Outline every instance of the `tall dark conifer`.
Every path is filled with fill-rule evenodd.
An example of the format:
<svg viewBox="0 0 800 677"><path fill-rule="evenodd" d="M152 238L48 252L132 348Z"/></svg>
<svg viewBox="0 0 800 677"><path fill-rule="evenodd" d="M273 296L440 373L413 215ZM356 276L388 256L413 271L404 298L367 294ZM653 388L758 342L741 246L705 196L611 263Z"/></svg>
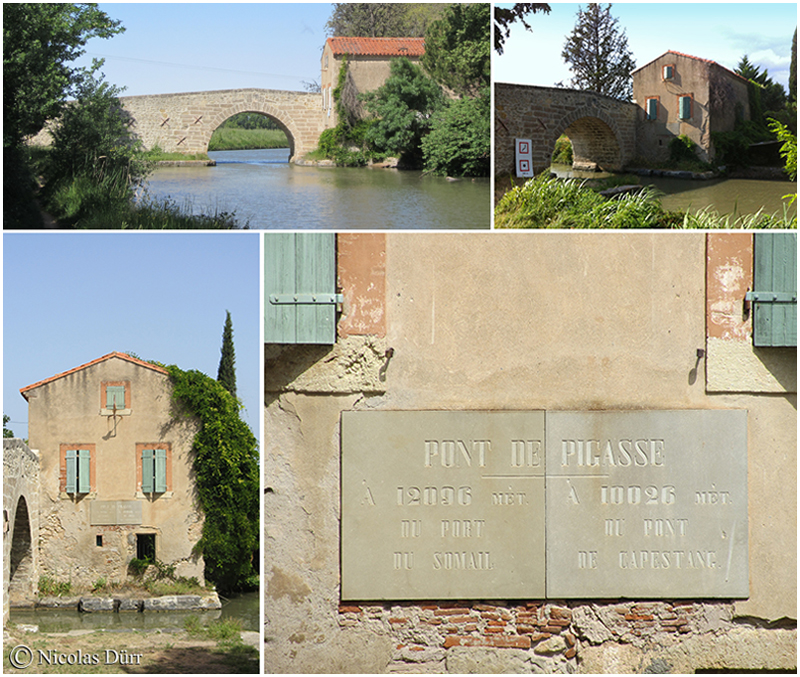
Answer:
<svg viewBox="0 0 800 677"><path fill-rule="evenodd" d="M231 395L236 397L235 353L234 351L232 322L230 312L226 310L226 320L223 332L221 351L221 356L218 369L217 381L222 384Z"/></svg>
<svg viewBox="0 0 800 677"><path fill-rule="evenodd" d="M635 67L635 61L628 45L625 31L619 29L617 19L610 14L611 3L604 8L598 4L589 4L585 11L579 8L576 24L571 35L567 39L562 54L564 61L569 64L574 75L570 84L574 88L596 92L622 100L630 101L632 97L632 81L631 74Z"/></svg>

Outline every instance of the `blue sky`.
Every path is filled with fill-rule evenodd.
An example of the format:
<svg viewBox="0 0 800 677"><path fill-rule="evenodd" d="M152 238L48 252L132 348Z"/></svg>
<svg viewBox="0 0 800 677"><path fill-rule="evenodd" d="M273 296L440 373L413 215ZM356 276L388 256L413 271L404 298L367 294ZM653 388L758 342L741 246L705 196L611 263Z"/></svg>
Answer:
<svg viewBox="0 0 800 677"><path fill-rule="evenodd" d="M612 3L611 13L625 32L637 66L642 66L669 50L713 60L733 71L745 53L753 64L768 70L771 78L787 89L792 39L797 23L797 3L624 3ZM552 86L561 81L567 85L572 76L561 55L566 38L574 27L579 6L585 8L588 4L550 3L551 13L529 15L533 32L527 32L521 24L514 24L503 55L493 60L493 75L496 82Z"/></svg>
<svg viewBox="0 0 800 677"><path fill-rule="evenodd" d="M185 370L196 369L216 379L226 310L232 312L238 394L245 404L244 419L258 437L260 405L260 309L259 238L257 233L4 233L3 238L3 412L12 417L9 426L18 437L27 438L27 404L18 389L115 351L136 353L140 358L176 365Z"/></svg>
<svg viewBox="0 0 800 677"><path fill-rule="evenodd" d="M77 64L88 65L93 57L106 59L102 70L108 82L126 89L122 95L154 94L252 87L303 91L303 82L319 81L321 52L326 39L325 25L332 12L332 4L322 3L100 3L99 8L126 28L125 32L108 39L91 39L86 46L86 54Z"/></svg>

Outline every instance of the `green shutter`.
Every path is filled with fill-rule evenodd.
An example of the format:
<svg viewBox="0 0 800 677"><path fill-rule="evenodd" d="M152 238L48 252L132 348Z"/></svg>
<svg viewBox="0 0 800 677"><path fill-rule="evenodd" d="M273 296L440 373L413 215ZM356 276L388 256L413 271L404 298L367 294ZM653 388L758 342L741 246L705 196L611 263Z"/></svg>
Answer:
<svg viewBox="0 0 800 677"><path fill-rule="evenodd" d="M264 234L265 295L264 302L265 331L264 342L269 343L310 344L323 344L332 345L336 339L336 242L334 233L299 233L277 234Z"/></svg>
<svg viewBox="0 0 800 677"><path fill-rule="evenodd" d="M155 450L149 449L142 450L142 492L147 493L153 493L155 488Z"/></svg>
<svg viewBox="0 0 800 677"><path fill-rule="evenodd" d="M679 118L685 120L690 119L691 115L691 106L692 100L690 96L684 96L680 97L679 104Z"/></svg>
<svg viewBox="0 0 800 677"><path fill-rule="evenodd" d="M162 493L167 490L166 477L166 449L155 449L155 469L154 476L155 492Z"/></svg>
<svg viewBox="0 0 800 677"><path fill-rule="evenodd" d="M672 79L673 77L673 67L671 66L665 66L664 69L664 78L665 80Z"/></svg>
<svg viewBox="0 0 800 677"><path fill-rule="evenodd" d="M78 460L78 493L85 494L91 492L90 471L90 450L77 450Z"/></svg>
<svg viewBox="0 0 800 677"><path fill-rule="evenodd" d="M107 403L106 406L109 409L114 409L116 404L116 409L125 409L125 386L106 386Z"/></svg>
<svg viewBox="0 0 800 677"><path fill-rule="evenodd" d="M78 466L77 461L77 450L66 450L66 492L72 494L76 493L77 485Z"/></svg>
<svg viewBox="0 0 800 677"><path fill-rule="evenodd" d="M647 120L653 120L657 119L658 103L658 99L647 99Z"/></svg>
<svg viewBox="0 0 800 677"><path fill-rule="evenodd" d="M758 347L797 346L797 233L760 233L754 235L754 288L752 293L753 305L753 343Z"/></svg>

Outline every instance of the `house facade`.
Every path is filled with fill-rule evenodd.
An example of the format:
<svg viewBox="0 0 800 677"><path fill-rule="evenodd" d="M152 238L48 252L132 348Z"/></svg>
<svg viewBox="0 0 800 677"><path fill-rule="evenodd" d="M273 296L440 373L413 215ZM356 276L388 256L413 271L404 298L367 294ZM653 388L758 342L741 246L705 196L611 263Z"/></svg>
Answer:
<svg viewBox="0 0 800 677"><path fill-rule="evenodd" d="M391 59L405 57L417 64L424 53L424 38L376 38L354 37L331 37L326 41L321 58L321 90L323 97L323 112L325 129L333 127L338 123L333 93L337 86L340 71L345 60L348 64L348 85L352 98L359 94L374 90L381 86L389 76Z"/></svg>
<svg viewBox="0 0 800 677"><path fill-rule="evenodd" d="M192 443L199 424L194 418L176 416L169 376L165 369L116 351L75 368L21 389L21 393L29 403L29 443L40 455L39 525L39 573L54 580L89 586L103 577L109 583L124 580L131 560L148 558L175 566L175 575L203 579L204 559L194 551L202 533L203 517L197 501L192 468Z"/></svg>
<svg viewBox="0 0 800 677"><path fill-rule="evenodd" d="M750 119L748 92L746 79L713 61L673 51L669 51L633 72L633 98L639 109L637 124L637 156L650 162L668 159L670 141L684 134L698 146L697 155L703 161L714 160L714 150L711 136L713 132L732 131L737 121Z"/></svg>

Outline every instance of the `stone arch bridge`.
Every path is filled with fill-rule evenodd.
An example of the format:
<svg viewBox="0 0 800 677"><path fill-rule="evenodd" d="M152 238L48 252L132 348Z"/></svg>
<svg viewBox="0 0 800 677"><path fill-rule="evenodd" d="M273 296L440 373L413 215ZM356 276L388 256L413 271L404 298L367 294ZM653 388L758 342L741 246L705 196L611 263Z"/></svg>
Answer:
<svg viewBox="0 0 800 677"><path fill-rule="evenodd" d="M7 622L10 606L29 603L35 598L38 582L39 498L39 456L20 439L3 439L3 626Z"/></svg>
<svg viewBox="0 0 800 677"><path fill-rule="evenodd" d="M495 83L495 175L514 173L514 139L519 138L531 139L532 143L534 173L538 174L549 167L556 140L565 133L573 144L573 168L580 169L622 170L633 158L636 146L637 105L592 92L566 89Z"/></svg>
<svg viewBox="0 0 800 677"><path fill-rule="evenodd" d="M120 101L135 121L134 130L141 138L146 148L159 147L165 152L178 152L186 154L206 152L213 131L229 117L242 112L262 113L275 120L286 134L290 145L290 157L299 158L316 148L324 123L321 94L276 90L252 89L236 89L200 92L120 97Z"/></svg>

